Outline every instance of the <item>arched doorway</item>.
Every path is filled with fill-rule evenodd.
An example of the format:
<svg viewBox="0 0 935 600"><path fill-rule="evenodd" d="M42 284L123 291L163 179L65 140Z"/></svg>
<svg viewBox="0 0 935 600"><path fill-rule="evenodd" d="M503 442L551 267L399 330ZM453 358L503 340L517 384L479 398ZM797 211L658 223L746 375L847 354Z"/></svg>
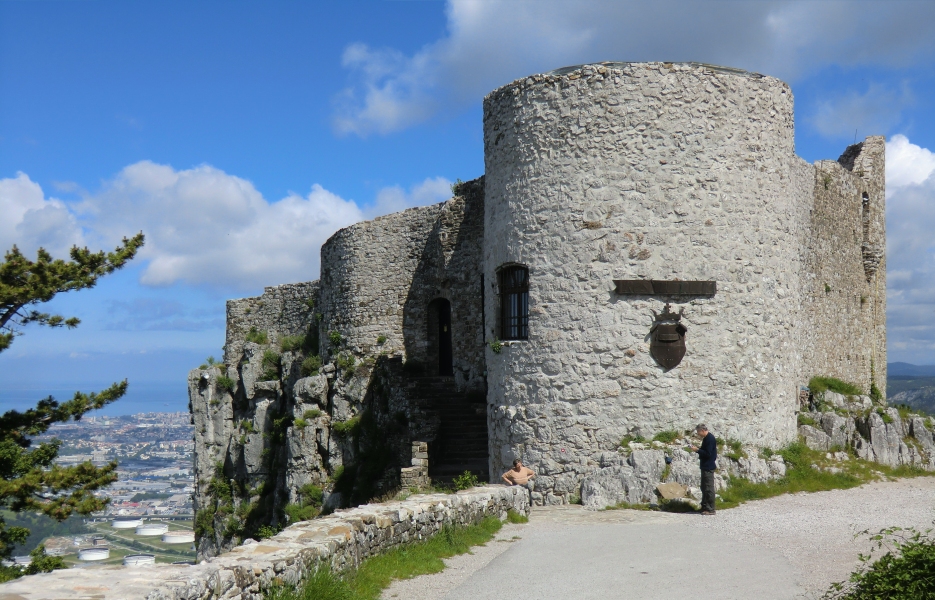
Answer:
<svg viewBox="0 0 935 600"><path fill-rule="evenodd" d="M428 313L428 322L429 360L432 361L433 353L437 358L437 374L441 376L453 376L453 364L451 318L451 306L449 300L442 298L437 298L430 302Z"/></svg>

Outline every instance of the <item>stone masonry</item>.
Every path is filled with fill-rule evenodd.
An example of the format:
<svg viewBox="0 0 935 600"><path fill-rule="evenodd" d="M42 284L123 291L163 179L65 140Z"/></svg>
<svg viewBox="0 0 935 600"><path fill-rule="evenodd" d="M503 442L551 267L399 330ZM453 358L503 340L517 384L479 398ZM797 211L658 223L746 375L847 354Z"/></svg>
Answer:
<svg viewBox="0 0 935 600"><path fill-rule="evenodd" d="M293 525L274 537L258 541L249 539L226 554L191 566L161 564L136 567L87 567L25 577L0 586L0 597L23 600L261 600L265 591L275 584L297 584L316 569L329 568L339 572L357 566L362 560L406 543L431 537L446 526L475 524L490 516L505 520L508 509L528 516L530 506L528 490L520 487L494 486L474 489L450 495L438 494L417 495L403 501L361 506L326 517Z"/></svg>
<svg viewBox="0 0 935 600"><path fill-rule="evenodd" d="M650 438L663 430L683 431L705 421L716 435L755 448L778 448L797 438L800 388L814 376L830 376L854 383L867 393L886 380L884 138L871 137L846 149L838 160L809 164L795 155L792 93L787 84L768 76L698 63L605 63L572 67L519 79L492 92L484 100L485 174L455 187L452 200L359 223L338 232L322 246L321 281L268 288L261 297L229 302L225 364L189 376L198 460L196 504L213 514L213 527L200 528L199 547L205 557L234 545L251 532L230 515L247 514L255 525L282 526L286 504L301 502L302 486L319 486L325 494L324 512L427 481L420 461L458 455L457 415L471 415L476 399L487 401L488 477L495 482L516 456L539 473L532 495L533 503L561 503L584 495L581 483L611 467L622 473L634 465L607 463L625 436ZM501 342L499 269L516 265L528 269L528 339ZM677 367L666 370L650 356L650 328L667 303L682 315L687 352ZM714 281L717 293L690 297L617 294L614 280ZM450 377L443 372L442 332L451 337ZM305 334L303 348L281 350L283 338ZM251 329L268 333L265 344L246 341ZM277 373L264 366L271 352L280 358ZM220 501L214 491L232 488L233 502ZM236 380L233 391L217 386L222 376ZM306 368L317 355L321 367Z"/></svg>

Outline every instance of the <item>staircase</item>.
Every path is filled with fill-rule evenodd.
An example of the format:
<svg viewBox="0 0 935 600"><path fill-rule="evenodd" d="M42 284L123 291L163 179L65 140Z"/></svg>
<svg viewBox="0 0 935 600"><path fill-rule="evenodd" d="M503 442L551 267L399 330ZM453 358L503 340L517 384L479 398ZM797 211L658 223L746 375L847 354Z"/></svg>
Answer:
<svg viewBox="0 0 935 600"><path fill-rule="evenodd" d="M454 477L468 470L476 475L480 481L488 481L488 436L485 398L456 390L453 377L435 377L410 378L408 393L411 401L438 414L440 418L440 430L436 440L429 445L429 474L433 481L449 484Z"/></svg>

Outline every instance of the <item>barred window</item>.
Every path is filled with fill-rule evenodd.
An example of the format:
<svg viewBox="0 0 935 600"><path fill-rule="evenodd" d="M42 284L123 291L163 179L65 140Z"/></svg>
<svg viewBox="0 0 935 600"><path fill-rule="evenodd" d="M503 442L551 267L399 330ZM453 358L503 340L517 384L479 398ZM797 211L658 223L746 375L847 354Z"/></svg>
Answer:
<svg viewBox="0 0 935 600"><path fill-rule="evenodd" d="M500 336L502 340L513 340L528 339L528 318L529 314L528 305L528 271L525 267L517 266L510 266L500 270L499 274L501 311Z"/></svg>

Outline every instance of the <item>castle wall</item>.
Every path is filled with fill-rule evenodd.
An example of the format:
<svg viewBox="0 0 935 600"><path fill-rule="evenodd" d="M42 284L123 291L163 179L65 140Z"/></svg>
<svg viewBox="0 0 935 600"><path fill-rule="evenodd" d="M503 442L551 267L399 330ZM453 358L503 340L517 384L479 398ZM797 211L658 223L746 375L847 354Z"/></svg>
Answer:
<svg viewBox="0 0 935 600"><path fill-rule="evenodd" d="M391 354L403 355L413 371L428 375L437 374L437 323L433 300L442 299L450 301L454 373L460 387L483 389L484 366L481 291L481 259L484 208L483 185L481 180L461 184L459 194L447 202L432 206L415 208L351 226L336 233L322 247L321 301L323 350L330 351L327 332L339 331L347 345L360 355ZM386 336L385 343L377 343L380 336Z"/></svg>
<svg viewBox="0 0 935 600"><path fill-rule="evenodd" d="M491 93L485 100L486 219L485 224L486 325L488 336L496 335L496 270L506 262L528 265L530 278L529 341L508 343L499 354L487 351L492 474L502 471L518 455L542 473L538 484L553 502L573 492L580 476L600 464L601 452L615 448L626 433L650 436L665 429L685 430L704 420L720 436L776 448L795 439L796 384L801 370L802 327L798 321L801 262L796 241L803 238L808 190L790 175L803 164L793 153L793 97L787 85L774 78L698 65L653 63L586 66L519 80ZM665 297L616 295L613 279L716 280L716 296L672 303L674 311L684 310L688 351L678 368L666 372L648 355L652 311L662 312Z"/></svg>
<svg viewBox="0 0 935 600"><path fill-rule="evenodd" d="M850 147L838 161L820 161L809 169L814 198L806 242L802 245L805 273L803 280L803 321L807 323L804 350L805 380L814 375L830 376L857 384L867 393L871 385L871 372L879 390L885 389L886 369L885 309L886 305L885 238L885 140L881 137L872 137L859 144Z"/></svg>
<svg viewBox="0 0 935 600"><path fill-rule="evenodd" d="M233 364L239 362L242 356L244 339L252 327L261 332L267 332L271 342L278 342L282 337L304 334L314 323L315 306L319 292L319 281L314 281L265 287L262 296L228 300L225 351L226 361Z"/></svg>

